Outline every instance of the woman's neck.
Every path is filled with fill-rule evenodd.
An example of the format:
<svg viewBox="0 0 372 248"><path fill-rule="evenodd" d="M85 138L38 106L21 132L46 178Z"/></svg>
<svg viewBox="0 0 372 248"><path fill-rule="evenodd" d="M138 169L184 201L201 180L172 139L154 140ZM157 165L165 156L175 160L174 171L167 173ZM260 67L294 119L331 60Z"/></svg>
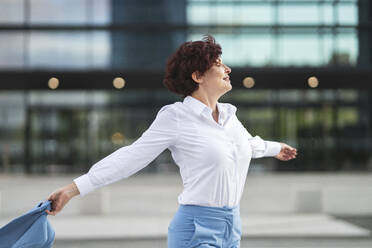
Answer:
<svg viewBox="0 0 372 248"><path fill-rule="evenodd" d="M205 94L201 94L197 92L194 92L191 96L202 102L210 108L211 108L213 113L216 114L216 113L218 114L217 104L218 98L212 97Z"/></svg>

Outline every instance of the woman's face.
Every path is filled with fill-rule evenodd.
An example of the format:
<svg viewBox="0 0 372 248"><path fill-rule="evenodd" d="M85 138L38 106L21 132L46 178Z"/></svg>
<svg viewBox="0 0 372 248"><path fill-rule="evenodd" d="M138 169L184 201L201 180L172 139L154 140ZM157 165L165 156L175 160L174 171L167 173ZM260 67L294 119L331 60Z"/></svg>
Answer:
<svg viewBox="0 0 372 248"><path fill-rule="evenodd" d="M225 93L231 90L232 86L230 81L229 74L231 71L231 69L223 63L221 58L218 58L215 63L210 69L206 71L202 77L203 85L207 91L223 95ZM200 84L199 87L201 86Z"/></svg>

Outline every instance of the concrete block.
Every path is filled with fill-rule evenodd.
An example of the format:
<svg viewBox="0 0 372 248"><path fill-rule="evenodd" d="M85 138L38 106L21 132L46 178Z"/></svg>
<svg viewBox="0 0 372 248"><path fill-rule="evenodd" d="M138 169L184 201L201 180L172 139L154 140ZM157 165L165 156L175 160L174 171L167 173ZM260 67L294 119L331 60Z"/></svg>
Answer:
<svg viewBox="0 0 372 248"><path fill-rule="evenodd" d="M303 184L299 185L295 185L293 188L294 190L294 202L295 206L294 208L296 213L321 213L323 210L323 197L322 190L320 186L315 184Z"/></svg>
<svg viewBox="0 0 372 248"><path fill-rule="evenodd" d="M110 194L109 190L105 189L100 189L85 196L79 199L79 213L82 215L105 215L110 214Z"/></svg>

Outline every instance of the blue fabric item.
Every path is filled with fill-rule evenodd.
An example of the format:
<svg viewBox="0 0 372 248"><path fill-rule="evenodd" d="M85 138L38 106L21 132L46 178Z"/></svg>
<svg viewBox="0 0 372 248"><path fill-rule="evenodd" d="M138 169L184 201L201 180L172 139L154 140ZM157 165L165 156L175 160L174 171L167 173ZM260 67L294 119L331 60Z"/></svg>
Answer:
<svg viewBox="0 0 372 248"><path fill-rule="evenodd" d="M25 214L13 220L4 226L0 230L0 248L51 248L54 241L55 236L55 232L50 224L47 219L47 215L48 215L45 211L46 209L51 210L51 201L44 201L46 202L41 202L34 208Z"/></svg>
<svg viewBox="0 0 372 248"><path fill-rule="evenodd" d="M205 248L209 247L220 248L240 248L241 232L241 228L240 211L239 206L232 208L221 208L190 205L180 205L180 206L168 228L168 248Z"/></svg>

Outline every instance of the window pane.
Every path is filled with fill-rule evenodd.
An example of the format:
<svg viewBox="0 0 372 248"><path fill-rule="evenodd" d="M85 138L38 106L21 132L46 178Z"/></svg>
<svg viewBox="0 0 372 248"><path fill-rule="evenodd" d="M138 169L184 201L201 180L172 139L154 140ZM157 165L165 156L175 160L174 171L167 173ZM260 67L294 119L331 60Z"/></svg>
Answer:
<svg viewBox="0 0 372 248"><path fill-rule="evenodd" d="M357 25L358 23L358 17L357 8L355 4L351 5L352 4L339 4L338 9L338 20L340 24Z"/></svg>
<svg viewBox="0 0 372 248"><path fill-rule="evenodd" d="M0 15L0 23L22 23L24 19L23 16L24 15L23 11L24 1L22 0L1 0Z"/></svg>
<svg viewBox="0 0 372 248"><path fill-rule="evenodd" d="M321 58L319 55L319 42L318 37L315 33L315 35L286 35L279 37L279 64L277 65L284 66L294 65L297 66L318 66L321 62Z"/></svg>
<svg viewBox="0 0 372 248"><path fill-rule="evenodd" d="M234 12L235 9L234 6L228 5L218 5L214 6L209 6L209 23L226 24L230 24L235 23Z"/></svg>
<svg viewBox="0 0 372 248"><path fill-rule="evenodd" d="M262 5L234 4L219 4L189 4L187 8L187 22L191 24L270 24L272 20L271 6L266 4Z"/></svg>
<svg viewBox="0 0 372 248"><path fill-rule="evenodd" d="M108 32L102 32L57 32L53 33L43 32L32 32L30 40L30 67L56 68L64 68L79 69L91 67L105 67L109 65L110 61L110 41Z"/></svg>
<svg viewBox="0 0 372 248"><path fill-rule="evenodd" d="M323 24L329 25L333 25L335 24L334 15L334 7L330 4L325 4L327 5L323 5L322 10L322 16Z"/></svg>
<svg viewBox="0 0 372 248"><path fill-rule="evenodd" d="M89 43L91 49L89 53L92 54L92 63L90 66L97 68L105 68L110 67L111 63L111 46L110 33L106 31L98 31L92 33L92 43Z"/></svg>
<svg viewBox="0 0 372 248"><path fill-rule="evenodd" d="M222 58L224 62L229 66L239 67L250 66L262 66L271 64L272 50L272 40L269 34L260 34L256 35L242 34L238 35L224 34L213 34L217 41L222 47ZM194 40L192 41L200 40L203 36L203 34L194 33L194 34L188 36L188 40Z"/></svg>
<svg viewBox="0 0 372 248"><path fill-rule="evenodd" d="M80 32L73 33L61 32L56 33L38 32L32 32L30 42L30 67L41 67L45 68L56 67L67 68L65 67L82 68L87 66L88 62L88 58L87 56L88 52L86 44L87 41L87 37L86 33Z"/></svg>
<svg viewBox="0 0 372 248"><path fill-rule="evenodd" d="M356 65L358 53L358 39L356 34L354 33L350 33L352 34L339 34L338 37L338 49L339 54L343 55L344 61L343 59L344 64L349 65Z"/></svg>
<svg viewBox="0 0 372 248"><path fill-rule="evenodd" d="M207 24L209 21L209 7L207 6L193 5L189 4L187 7L187 15L186 13L187 23L190 24Z"/></svg>
<svg viewBox="0 0 372 248"><path fill-rule="evenodd" d="M235 7L234 20L234 22L238 24L272 24L273 15L272 13L272 9L270 5L264 5L260 6L254 5L242 5L240 6L238 5L233 7Z"/></svg>
<svg viewBox="0 0 372 248"><path fill-rule="evenodd" d="M52 1L48 0L31 0L31 6L30 13L31 23L39 23L54 24L58 23L69 24L82 24L87 22L88 15L87 11L87 7L91 4L89 1L85 0L78 1L72 0Z"/></svg>
<svg viewBox="0 0 372 248"><path fill-rule="evenodd" d="M253 35L246 34L233 37L229 37L232 38L231 45L226 47L230 48L226 52L226 57L230 62L232 66L242 67L247 66L263 66L271 64L272 52L272 40L269 34Z"/></svg>
<svg viewBox="0 0 372 248"><path fill-rule="evenodd" d="M82 1L66 0L53 1L47 0L1 0L0 7L0 23L24 23L24 12L25 2L29 1L31 23L60 24L81 24L85 23L104 24L110 23L111 19L111 0L80 0Z"/></svg>
<svg viewBox="0 0 372 248"><path fill-rule="evenodd" d="M321 60L323 65L327 65L332 64L332 58L335 48L335 39L334 39L332 34L327 34L321 37L323 38L320 39L321 53Z"/></svg>
<svg viewBox="0 0 372 248"><path fill-rule="evenodd" d="M319 10L318 6L314 5L298 5L300 6L292 5L280 5L279 8L279 23L284 24L318 24L319 22Z"/></svg>
<svg viewBox="0 0 372 248"><path fill-rule="evenodd" d="M25 100L23 92L1 91L0 94L0 157L1 155L0 169L3 172L21 172L24 164L24 138L25 116ZM1 82L10 84L13 82Z"/></svg>
<svg viewBox="0 0 372 248"><path fill-rule="evenodd" d="M92 0L87 3L92 5L92 20L90 20L91 23L98 24L109 24L111 21L111 0Z"/></svg>
<svg viewBox="0 0 372 248"><path fill-rule="evenodd" d="M2 31L0 34L0 69L21 68L24 64L24 35L22 32L14 31Z"/></svg>

